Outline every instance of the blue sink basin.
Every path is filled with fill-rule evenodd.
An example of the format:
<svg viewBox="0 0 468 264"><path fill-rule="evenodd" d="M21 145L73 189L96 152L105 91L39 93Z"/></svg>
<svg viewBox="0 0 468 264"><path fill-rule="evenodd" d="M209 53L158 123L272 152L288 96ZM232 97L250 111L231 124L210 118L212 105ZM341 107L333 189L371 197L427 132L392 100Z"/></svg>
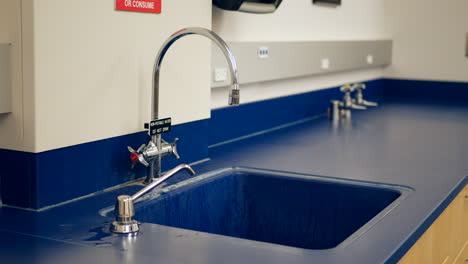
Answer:
<svg viewBox="0 0 468 264"><path fill-rule="evenodd" d="M410 190L404 187L324 177L246 168L228 168L201 175L153 193L151 198L136 205L136 219L140 221L234 237L308 249L322 250L334 248L346 241L350 242L368 229L405 198Z"/></svg>

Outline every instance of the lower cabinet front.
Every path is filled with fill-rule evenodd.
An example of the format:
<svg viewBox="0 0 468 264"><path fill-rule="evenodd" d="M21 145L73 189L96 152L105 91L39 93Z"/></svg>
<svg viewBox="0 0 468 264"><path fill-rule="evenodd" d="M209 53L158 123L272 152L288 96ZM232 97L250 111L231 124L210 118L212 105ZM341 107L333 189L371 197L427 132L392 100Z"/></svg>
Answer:
<svg viewBox="0 0 468 264"><path fill-rule="evenodd" d="M457 196L447 208L399 262L401 264L417 264L421 263L428 264L468 264L468 186L466 186Z"/></svg>

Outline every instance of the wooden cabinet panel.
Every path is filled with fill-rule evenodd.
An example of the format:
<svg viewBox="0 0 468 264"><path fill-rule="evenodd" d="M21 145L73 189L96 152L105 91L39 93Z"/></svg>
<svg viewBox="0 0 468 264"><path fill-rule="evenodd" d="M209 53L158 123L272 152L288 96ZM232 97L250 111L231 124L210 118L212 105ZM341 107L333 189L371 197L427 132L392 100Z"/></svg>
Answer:
<svg viewBox="0 0 468 264"><path fill-rule="evenodd" d="M433 230L434 234L432 242L433 244L433 253L432 251L433 259L433 263L441 264L445 261L450 254L450 246L451 224L453 208L451 203L450 207L449 205L429 229Z"/></svg>
<svg viewBox="0 0 468 264"><path fill-rule="evenodd" d="M398 263L402 264L416 264L420 263L429 264L468 264L468 185L457 196L432 225Z"/></svg>
<svg viewBox="0 0 468 264"><path fill-rule="evenodd" d="M459 253L455 258L454 264L467 264L468 262L468 240L467 240L462 249Z"/></svg>
<svg viewBox="0 0 468 264"><path fill-rule="evenodd" d="M464 242L463 247L457 255L454 264L468 264L468 187L467 185L464 189L464 190L460 196L461 201L462 199L461 205L463 218L462 229L462 239L464 239Z"/></svg>
<svg viewBox="0 0 468 264"><path fill-rule="evenodd" d="M463 235L466 241L468 238L468 187L467 185L464 189L463 198L463 219L464 217L463 226Z"/></svg>
<svg viewBox="0 0 468 264"><path fill-rule="evenodd" d="M462 191L451 204L451 211L452 215L451 220L450 246L450 255L454 257L458 255L460 251L463 247L465 243L468 238L464 231L468 219L464 217L465 191Z"/></svg>
<svg viewBox="0 0 468 264"><path fill-rule="evenodd" d="M435 263L431 260L433 259L432 254L433 250L432 249L433 234L432 229L428 229L421 237L406 255L401 259L399 263L401 264L424 263L431 264Z"/></svg>

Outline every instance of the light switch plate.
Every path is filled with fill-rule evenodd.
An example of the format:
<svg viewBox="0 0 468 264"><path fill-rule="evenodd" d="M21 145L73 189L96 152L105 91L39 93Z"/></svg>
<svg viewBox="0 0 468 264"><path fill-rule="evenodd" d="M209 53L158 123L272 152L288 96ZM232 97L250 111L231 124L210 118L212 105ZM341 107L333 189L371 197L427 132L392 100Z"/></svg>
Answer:
<svg viewBox="0 0 468 264"><path fill-rule="evenodd" d="M216 68L214 72L214 82L222 82L227 80L228 72L227 68Z"/></svg>
<svg viewBox="0 0 468 264"><path fill-rule="evenodd" d="M367 64L372 65L374 62L374 58L372 54L368 54L366 58Z"/></svg>
<svg viewBox="0 0 468 264"><path fill-rule="evenodd" d="M328 58L325 58L321 59L321 68L325 70L328 70L330 67L330 60Z"/></svg>

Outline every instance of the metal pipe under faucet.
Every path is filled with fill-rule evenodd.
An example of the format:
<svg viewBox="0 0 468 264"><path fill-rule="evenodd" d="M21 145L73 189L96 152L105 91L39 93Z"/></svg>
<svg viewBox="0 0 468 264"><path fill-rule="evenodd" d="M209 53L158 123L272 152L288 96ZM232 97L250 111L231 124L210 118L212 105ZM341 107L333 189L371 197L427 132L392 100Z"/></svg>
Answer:
<svg viewBox="0 0 468 264"><path fill-rule="evenodd" d="M216 43L223 53L229 65L232 83L232 87L229 94L229 105L239 105L239 96L240 92L239 88L238 73L237 65L234 57L228 46L223 39L220 38L217 34L210 30L198 27L191 27L182 29L172 34L164 43L159 51L155 61L153 73L154 77L153 80L152 109L151 120L159 119L159 85L161 64L167 51L172 44L179 39L185 36L195 34L204 36ZM147 183L151 182L154 177L154 172L156 169L158 178L161 174L161 155L158 155L158 157L150 163L150 164L145 182ZM159 134L151 137L151 139L156 145L158 150L161 150L161 135Z"/></svg>

